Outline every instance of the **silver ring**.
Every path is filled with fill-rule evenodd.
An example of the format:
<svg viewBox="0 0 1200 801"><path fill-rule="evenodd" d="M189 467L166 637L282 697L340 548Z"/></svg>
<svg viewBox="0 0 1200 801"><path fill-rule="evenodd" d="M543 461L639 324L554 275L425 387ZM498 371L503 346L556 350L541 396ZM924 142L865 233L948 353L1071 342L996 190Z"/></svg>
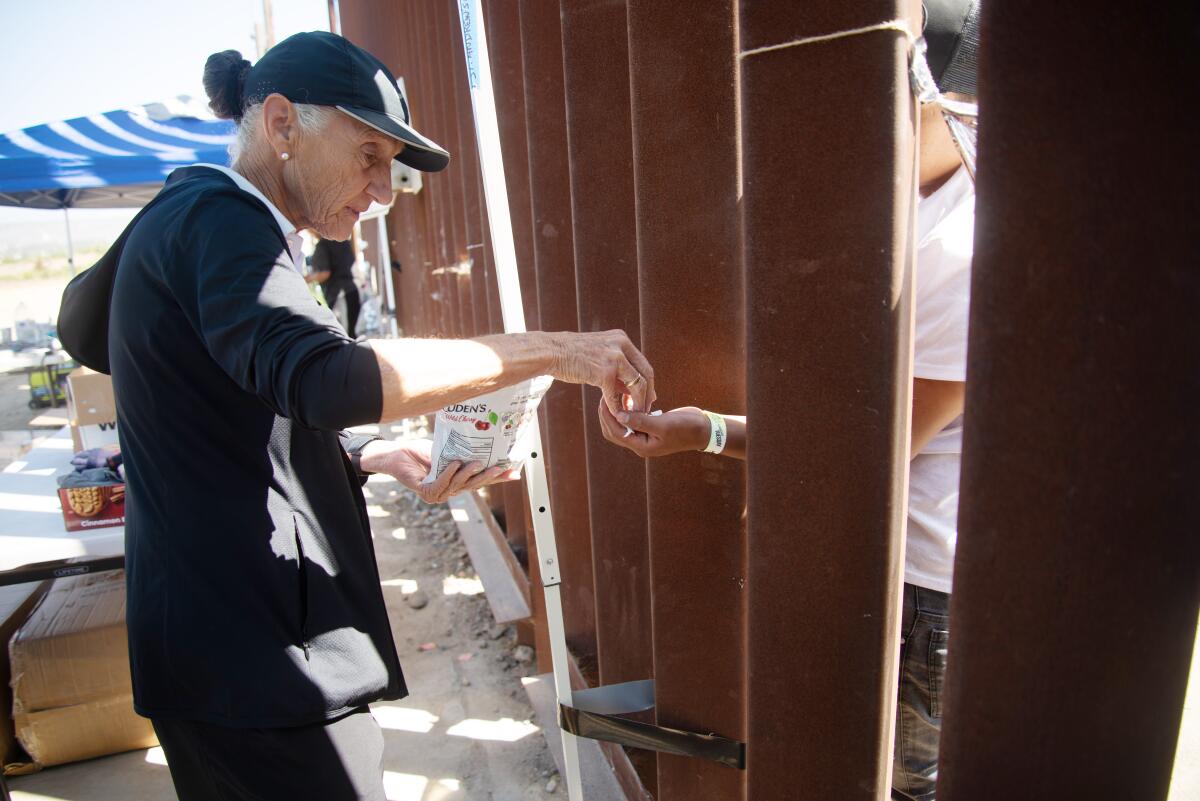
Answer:
<svg viewBox="0 0 1200 801"><path fill-rule="evenodd" d="M627 387L631 388L639 383L645 379L640 373L633 380L624 382Z"/></svg>

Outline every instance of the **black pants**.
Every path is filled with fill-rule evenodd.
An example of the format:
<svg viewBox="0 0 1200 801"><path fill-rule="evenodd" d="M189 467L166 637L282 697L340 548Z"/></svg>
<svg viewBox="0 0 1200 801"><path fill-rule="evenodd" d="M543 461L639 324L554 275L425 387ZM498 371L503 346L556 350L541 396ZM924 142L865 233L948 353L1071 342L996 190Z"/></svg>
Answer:
<svg viewBox="0 0 1200 801"><path fill-rule="evenodd" d="M355 337L355 330L361 307L361 301L358 289L354 283L341 281L326 281L323 288L328 307L334 312L351 338Z"/></svg>
<svg viewBox="0 0 1200 801"><path fill-rule="evenodd" d="M179 801L296 801L303 798L324 801L385 801L382 779L383 735L366 707L331 722L286 729L241 729L196 722L158 719L151 721L165 753Z"/></svg>

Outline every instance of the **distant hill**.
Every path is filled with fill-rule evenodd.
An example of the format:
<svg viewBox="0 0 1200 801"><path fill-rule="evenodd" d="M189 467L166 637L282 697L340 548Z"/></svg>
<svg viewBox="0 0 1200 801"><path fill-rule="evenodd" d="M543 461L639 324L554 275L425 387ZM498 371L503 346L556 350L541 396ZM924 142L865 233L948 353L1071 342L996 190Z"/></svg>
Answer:
<svg viewBox="0 0 1200 801"><path fill-rule="evenodd" d="M0 208L0 261L8 261L56 257L67 253L66 227L62 211ZM73 243L76 251L104 248L113 242L136 213L138 209L115 209L111 210L70 210L70 226Z"/></svg>

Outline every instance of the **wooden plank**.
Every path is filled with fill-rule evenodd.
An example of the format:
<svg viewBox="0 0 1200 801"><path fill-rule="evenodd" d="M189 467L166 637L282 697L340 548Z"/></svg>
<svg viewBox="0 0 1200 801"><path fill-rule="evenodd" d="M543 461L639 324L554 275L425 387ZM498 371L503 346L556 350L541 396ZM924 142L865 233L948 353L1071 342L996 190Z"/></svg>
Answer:
<svg viewBox="0 0 1200 801"><path fill-rule="evenodd" d="M483 585L495 619L500 623L509 623L528 618L531 614L529 581L486 504L473 492L450 499L449 505L463 541Z"/></svg>

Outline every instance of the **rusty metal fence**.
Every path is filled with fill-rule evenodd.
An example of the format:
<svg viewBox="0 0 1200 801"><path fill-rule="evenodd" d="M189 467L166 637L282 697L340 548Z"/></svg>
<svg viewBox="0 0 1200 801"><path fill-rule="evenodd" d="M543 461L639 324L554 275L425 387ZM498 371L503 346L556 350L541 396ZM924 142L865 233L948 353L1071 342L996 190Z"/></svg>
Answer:
<svg viewBox="0 0 1200 801"><path fill-rule="evenodd" d="M691 404L753 418L748 463L700 453L645 461L602 440L595 391L557 384L543 403L544 440L562 569L567 635L582 686L655 678L658 724L746 741L747 768L605 746L626 797L667 801L888 798L905 510L911 371L911 272L915 117L903 27L920 30L920 4L911 0L669 3L658 0L507 0L484 5L527 326L549 330L624 329L656 366L662 408ZM1025 1L985 5L979 198L959 559L941 797L1165 798L1195 625L1200 583L1200 357L1198 249L1187 228L1197 217L1195 116L1157 119L1111 113L1113 86L1162 110L1196 100L1195 9L1147 16L1132 34L1103 13L1087 19ZM405 82L417 125L454 154L449 170L424 177L420 193L400 195L388 219L400 325L405 336L469 337L502 330L456 5L449 0L340 0L341 33L379 55ZM528 576L533 617L522 633L548 655L527 501L519 484L492 493L491 507ZM1135 168L1122 166L1138 131L1156 137ZM1149 86L1121 65L1145 63L1167 78ZM828 40L827 33L861 29L871 33Z"/></svg>

